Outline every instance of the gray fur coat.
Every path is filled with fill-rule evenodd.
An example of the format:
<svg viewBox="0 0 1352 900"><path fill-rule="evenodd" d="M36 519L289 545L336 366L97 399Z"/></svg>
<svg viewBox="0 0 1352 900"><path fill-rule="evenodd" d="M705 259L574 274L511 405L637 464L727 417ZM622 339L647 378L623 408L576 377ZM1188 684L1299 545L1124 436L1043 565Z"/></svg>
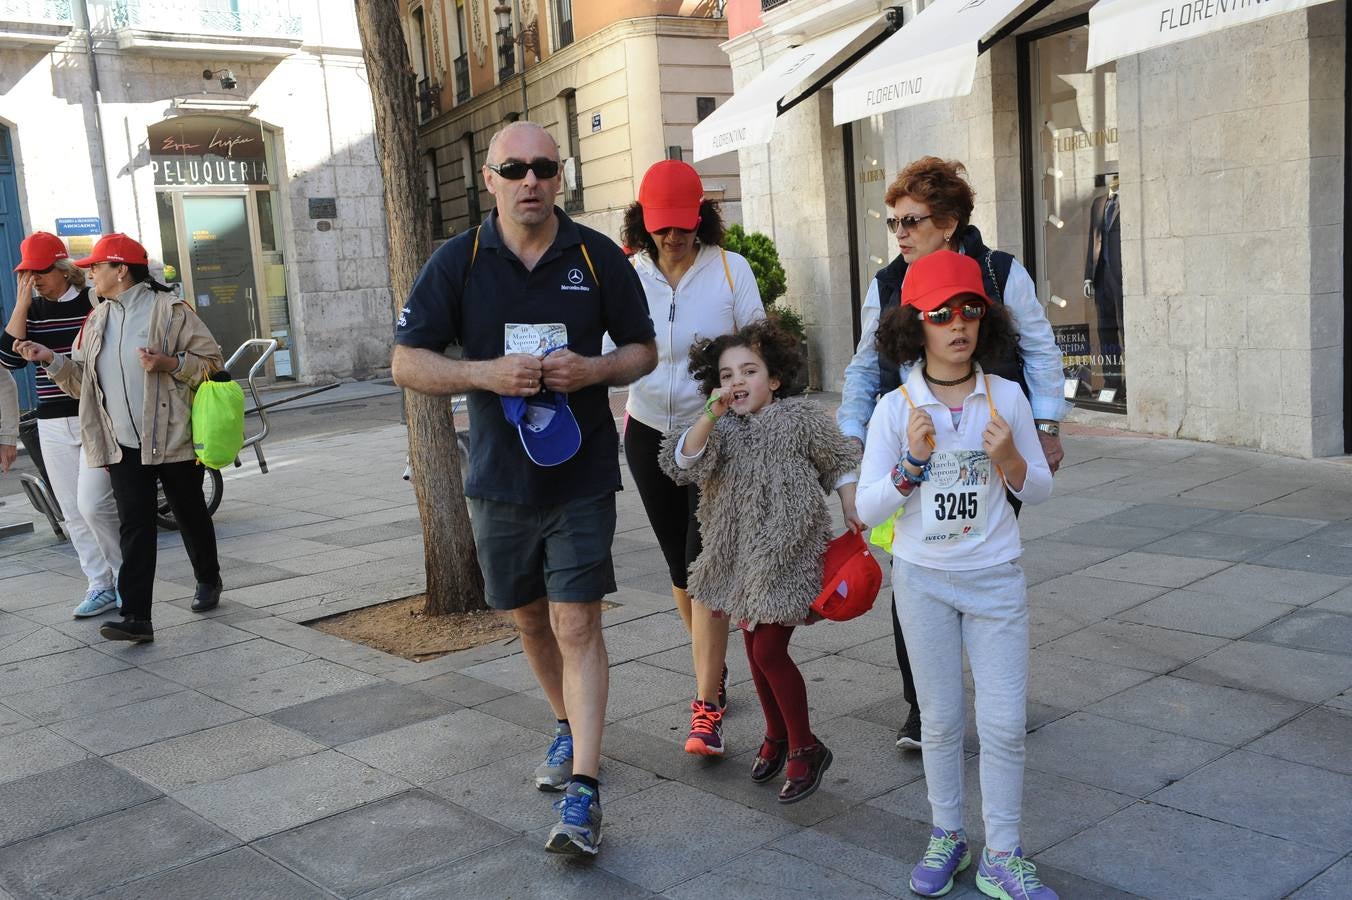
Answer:
<svg viewBox="0 0 1352 900"><path fill-rule="evenodd" d="M659 459L664 471L679 484L698 483L700 491L697 515L702 537L702 553L692 565L688 584L691 596L709 608L727 614L734 622L800 624L821 588L822 559L832 526L825 498L840 477L854 469L860 455L821 406L801 398L787 398L749 416L726 414L716 423L702 455L689 470L678 467L675 452L684 428L665 434Z"/></svg>

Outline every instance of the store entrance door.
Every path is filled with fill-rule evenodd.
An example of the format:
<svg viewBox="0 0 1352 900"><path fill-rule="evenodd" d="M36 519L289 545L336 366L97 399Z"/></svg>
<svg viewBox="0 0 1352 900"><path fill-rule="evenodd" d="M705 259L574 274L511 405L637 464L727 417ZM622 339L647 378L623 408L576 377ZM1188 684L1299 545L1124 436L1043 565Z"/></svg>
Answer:
<svg viewBox="0 0 1352 900"><path fill-rule="evenodd" d="M187 284L198 313L228 356L244 342L259 335L256 295L257 279L247 197L243 195L205 195L181 194L183 223L182 244L187 260Z"/></svg>

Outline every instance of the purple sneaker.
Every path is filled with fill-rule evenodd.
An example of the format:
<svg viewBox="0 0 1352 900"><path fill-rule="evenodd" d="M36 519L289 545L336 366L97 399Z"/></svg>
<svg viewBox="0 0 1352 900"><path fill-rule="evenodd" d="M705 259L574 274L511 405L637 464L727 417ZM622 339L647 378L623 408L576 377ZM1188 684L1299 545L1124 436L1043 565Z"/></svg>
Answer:
<svg viewBox="0 0 1352 900"><path fill-rule="evenodd" d="M1000 857L992 856L988 850L982 852L975 884L984 895L1000 900L1057 900L1057 894L1037 878L1035 865L1023 858L1021 848L1016 848L1011 855Z"/></svg>
<svg viewBox="0 0 1352 900"><path fill-rule="evenodd" d="M970 866L971 858L965 836L960 832L947 832L935 826L923 858L913 869L910 880L910 889L921 896L938 897L947 894L953 887L955 873L963 871Z"/></svg>

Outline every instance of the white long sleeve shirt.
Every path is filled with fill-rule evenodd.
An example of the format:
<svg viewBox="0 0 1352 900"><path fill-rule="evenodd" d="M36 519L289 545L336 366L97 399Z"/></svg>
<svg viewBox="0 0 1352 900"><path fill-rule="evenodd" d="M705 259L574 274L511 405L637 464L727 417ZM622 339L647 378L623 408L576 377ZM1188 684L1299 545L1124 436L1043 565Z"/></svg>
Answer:
<svg viewBox="0 0 1352 900"><path fill-rule="evenodd" d="M766 317L751 266L741 255L726 251L727 270L724 266L724 252L717 246L700 246L694 263L673 288L647 253L638 253L633 262L644 288L649 307L649 313L657 333L658 361L655 370L630 386L627 405L628 416L662 433L691 420L701 411L705 399L688 371L690 347L697 338L715 338Z"/></svg>
<svg viewBox="0 0 1352 900"><path fill-rule="evenodd" d="M894 525L893 555L913 564L943 570L963 571L984 568L1019 558L1022 550L1017 520L1000 483L992 485L985 540L979 542L963 540L925 544L921 508L921 487L905 498L894 485L890 474L909 449L906 436L912 408L900 390L885 395L878 403L869 423L856 502L859 517L870 526L879 525L904 506ZM935 450L981 450L983 433L991 418L986 392L988 377L992 402L1011 428L1016 448L1028 466L1024 486L1012 494L1026 504L1039 504L1051 496L1052 477L1037 435L1031 407L1017 384L995 375L985 377L978 366L976 388L965 400L959 422L955 428L950 410L934 396L922 375L922 366L915 365L903 385L917 407L929 413L935 426Z"/></svg>

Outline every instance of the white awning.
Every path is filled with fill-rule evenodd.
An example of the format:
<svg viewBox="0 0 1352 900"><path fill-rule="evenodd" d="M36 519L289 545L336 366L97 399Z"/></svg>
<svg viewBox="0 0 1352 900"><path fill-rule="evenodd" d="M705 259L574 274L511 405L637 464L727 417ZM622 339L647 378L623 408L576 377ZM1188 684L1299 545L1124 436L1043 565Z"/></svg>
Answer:
<svg viewBox="0 0 1352 900"><path fill-rule="evenodd" d="M1022 8L1029 0L937 0L923 11L834 83L834 121L838 126L870 116L935 100L967 95L972 88L980 40Z"/></svg>
<svg viewBox="0 0 1352 900"><path fill-rule="evenodd" d="M693 156L696 161L749 146L767 143L771 138L780 109L779 103L798 86L810 84L841 62L845 51L871 31L880 32L888 20L885 14L834 31L785 52L693 129Z"/></svg>
<svg viewBox="0 0 1352 900"><path fill-rule="evenodd" d="M1312 6L1328 0L1100 0L1090 11L1088 54L1087 67L1091 69L1118 58L1279 14Z"/></svg>

